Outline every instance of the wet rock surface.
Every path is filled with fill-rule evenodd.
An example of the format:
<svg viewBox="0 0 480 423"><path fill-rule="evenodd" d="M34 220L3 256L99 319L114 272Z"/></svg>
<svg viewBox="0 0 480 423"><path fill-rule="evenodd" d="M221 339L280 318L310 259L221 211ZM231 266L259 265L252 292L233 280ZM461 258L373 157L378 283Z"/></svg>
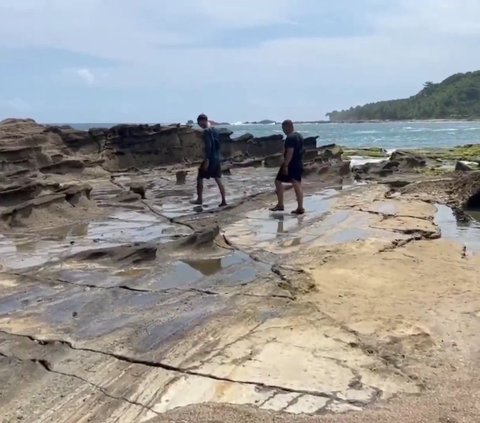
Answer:
<svg viewBox="0 0 480 423"><path fill-rule="evenodd" d="M269 213L276 170L261 164L271 148L249 138L261 166L253 169L254 156L233 164L225 180L231 205L220 212L214 182L206 182L205 203L200 209L190 204L195 189L195 167L175 167L107 172L84 157L94 149L67 128L49 132L63 157L51 155L52 163L65 161L64 135L77 150L85 167L21 176L1 188L3 226L0 241L0 414L5 421L100 422L163 421L215 421L201 416L205 408L213 407L217 421L319 421L349 420L353 416L370 416L394 409L399 399L429 403L431 391L441 396L449 382L471 380L477 367L479 291L477 280L478 254L464 249L459 239L449 236L442 239L443 223L434 204L416 196L419 191L391 191L387 185L356 185L348 180L350 165L336 146L319 147L309 164L313 170L305 181L305 216L295 217L288 212L295 207L288 192L287 212ZM100 146L109 144L110 164L131 165L113 157L148 132L154 141L161 133L175 139L178 128L123 126L108 131L91 131ZM467 174L460 194L460 180L450 180L464 202L476 202L477 185L474 173ZM251 407L252 415L244 419L247 408L224 411L231 406ZM7 123L32 129L32 121ZM276 148L279 139L263 140Z"/></svg>

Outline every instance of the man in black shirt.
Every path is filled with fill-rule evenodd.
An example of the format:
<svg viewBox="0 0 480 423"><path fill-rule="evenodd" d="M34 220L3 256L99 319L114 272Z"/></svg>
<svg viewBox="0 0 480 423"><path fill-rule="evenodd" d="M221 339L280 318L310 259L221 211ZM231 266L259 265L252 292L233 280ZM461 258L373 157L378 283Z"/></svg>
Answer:
<svg viewBox="0 0 480 423"><path fill-rule="evenodd" d="M276 206L269 210L274 211L284 211L284 190L283 183L291 183L295 191L297 202L297 209L291 212L293 214L300 215L304 214L303 199L302 177L303 169L303 152L304 154L303 138L300 134L294 131L294 126L291 120L285 120L282 124L282 128L286 136L284 151L284 159L276 178L275 183L277 197L278 201Z"/></svg>
<svg viewBox="0 0 480 423"><path fill-rule="evenodd" d="M203 202L203 179L207 179L214 178L219 188L221 196L221 202L220 207L227 206L224 187L221 178L222 174L221 170L220 153L220 143L218 131L215 128L211 127L208 118L204 113L198 116L197 121L198 125L203 129L204 155L204 159L198 171L197 184L197 198L194 203L201 205Z"/></svg>

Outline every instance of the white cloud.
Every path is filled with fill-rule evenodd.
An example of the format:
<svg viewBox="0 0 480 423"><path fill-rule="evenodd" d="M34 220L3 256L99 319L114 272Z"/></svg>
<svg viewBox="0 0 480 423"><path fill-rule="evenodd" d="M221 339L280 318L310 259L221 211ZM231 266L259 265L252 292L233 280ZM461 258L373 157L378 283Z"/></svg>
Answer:
<svg viewBox="0 0 480 423"><path fill-rule="evenodd" d="M280 118L290 110L283 102L295 107L296 118L320 117L332 108L349 107L353 101L360 102L413 94L425 80L439 80L452 73L480 68L480 57L477 53L480 42L480 2L476 0L401 0L387 2L380 0L356 1L338 0L338 14L351 13L366 22L369 30L356 35L318 36L313 29L307 37L279 37L279 32L265 41L250 42L247 47L222 47L222 39L229 35L226 29L235 29L236 36L243 31L265 31L272 25L322 26L322 22L311 19L310 15L335 7L330 0L189 0L165 2L152 0L0 0L0 47L45 47L92 55L115 62L108 69L108 77L92 64L81 62L84 66L70 70L69 77L79 78L85 83L120 89L134 86L157 92L197 93L194 99L183 98L184 108L191 102L218 109L218 113L230 114L217 119L253 119L263 116ZM230 91L229 104L218 104L217 94L211 90L218 86ZM172 99L158 98L159 106L169 111ZM285 99L284 90L296 100Z"/></svg>
<svg viewBox="0 0 480 423"><path fill-rule="evenodd" d="M91 70L87 68L80 68L75 71L79 78L84 81L87 85L91 85L95 83L95 77Z"/></svg>

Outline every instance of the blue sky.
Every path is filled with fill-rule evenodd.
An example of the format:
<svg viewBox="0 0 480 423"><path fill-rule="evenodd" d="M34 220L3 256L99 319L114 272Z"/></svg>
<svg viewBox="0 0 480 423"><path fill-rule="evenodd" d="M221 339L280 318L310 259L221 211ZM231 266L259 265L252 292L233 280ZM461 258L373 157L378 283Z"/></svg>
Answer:
<svg viewBox="0 0 480 423"><path fill-rule="evenodd" d="M267 118L322 119L326 112L372 101L408 96L418 91L426 80L439 81L453 73L480 69L480 0L171 0L0 0L0 119L8 117L32 117L41 122L183 122L204 111L214 120L232 122Z"/></svg>

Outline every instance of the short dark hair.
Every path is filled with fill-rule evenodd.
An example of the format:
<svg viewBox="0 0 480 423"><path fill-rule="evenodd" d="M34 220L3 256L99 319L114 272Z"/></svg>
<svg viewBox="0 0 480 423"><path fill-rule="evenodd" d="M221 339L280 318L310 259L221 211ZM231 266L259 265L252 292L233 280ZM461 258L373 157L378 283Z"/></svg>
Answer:
<svg viewBox="0 0 480 423"><path fill-rule="evenodd" d="M203 114L198 115L197 119L197 123L204 120L208 120L208 119L207 115L202 113Z"/></svg>
<svg viewBox="0 0 480 423"><path fill-rule="evenodd" d="M288 119L284 120L282 123L282 127L285 126L293 126L293 124L292 120Z"/></svg>

